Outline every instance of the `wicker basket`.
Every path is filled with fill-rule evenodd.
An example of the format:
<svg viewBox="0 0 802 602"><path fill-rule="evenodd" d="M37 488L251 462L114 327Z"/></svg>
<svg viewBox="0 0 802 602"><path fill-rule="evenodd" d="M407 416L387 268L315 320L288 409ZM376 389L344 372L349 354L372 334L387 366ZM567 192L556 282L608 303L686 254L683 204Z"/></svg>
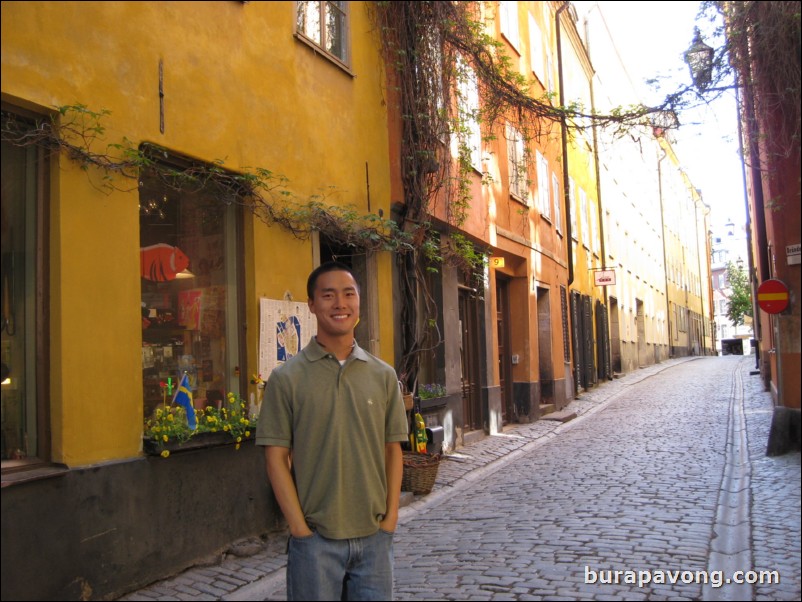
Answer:
<svg viewBox="0 0 802 602"><path fill-rule="evenodd" d="M440 455L419 454L405 451L403 455L403 460L402 491L408 491L418 495L425 495L431 492L435 482L440 462Z"/></svg>

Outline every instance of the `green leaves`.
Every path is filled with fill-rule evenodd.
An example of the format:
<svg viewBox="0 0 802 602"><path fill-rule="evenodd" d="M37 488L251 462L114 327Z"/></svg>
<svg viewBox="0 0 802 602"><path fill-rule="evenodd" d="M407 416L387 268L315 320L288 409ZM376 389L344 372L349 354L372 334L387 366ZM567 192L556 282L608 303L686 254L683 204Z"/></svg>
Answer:
<svg viewBox="0 0 802 602"><path fill-rule="evenodd" d="M413 248L411 234L402 231L395 222L371 213L364 213L352 205L325 202L339 192L331 185L323 193L304 196L291 189L288 178L264 167L245 168L238 172L226 169L224 159L216 159L208 163L189 161L173 164L161 161L170 157L168 149L152 144L137 144L125 137L121 142L106 143L102 150L97 149L106 131L102 121L112 114L108 109L92 110L82 103L56 107L56 114L49 123L28 126L27 130L17 122L3 118L3 139L19 146L39 145L51 149L61 150L92 178L95 168L101 172L98 188L109 193L115 190L130 192L132 188L121 183L133 179L139 184L140 173L144 170L154 172L167 185L176 191L193 192L202 189L212 190L221 204L238 203L263 222L282 226L303 240L316 231L324 233L333 240L354 248L377 251L406 252Z"/></svg>
<svg viewBox="0 0 802 602"><path fill-rule="evenodd" d="M742 267L736 265L729 261L726 267L728 285L730 292L727 298L727 310L726 315L731 322L736 325L744 325L746 315L751 317L753 312L751 290L748 274Z"/></svg>

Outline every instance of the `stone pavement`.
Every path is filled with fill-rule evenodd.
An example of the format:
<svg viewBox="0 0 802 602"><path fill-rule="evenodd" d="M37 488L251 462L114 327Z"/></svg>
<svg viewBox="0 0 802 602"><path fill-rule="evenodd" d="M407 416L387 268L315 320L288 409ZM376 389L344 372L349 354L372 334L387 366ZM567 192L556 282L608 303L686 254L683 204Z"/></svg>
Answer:
<svg viewBox="0 0 802 602"><path fill-rule="evenodd" d="M709 542L709 529L686 533L689 558L707 558L711 545L710 566L700 568L729 570L730 566L778 569L784 578L780 585L754 586L737 591L705 590L705 597L728 599L799 599L800 535L800 468L799 453L768 459L764 453L771 416L771 399L762 389L759 377L749 375L753 357L741 358L709 358L705 360L730 362L724 368L733 372L733 390L723 392L724 401L731 400L730 427L710 447L728 449L724 481L716 474L710 487L721 488L715 526L716 540ZM504 432L457 450L442 461L434 489L428 496L417 496L401 510L399 525L405 532L422 528L418 519L429 509L456 498L461 489L476 487L505 467L585 420L631 390L636 385L672 367L700 358L679 358L642 369L582 393L567 409L578 417L570 422L543 419L535 423L509 426ZM238 542L220 562L194 567L178 575L127 595L121 600L284 600L285 532L270 533L265 542ZM442 582L443 590L408 587L399 593L399 599L448 599L444 594L455 577L442 570L442 576L427 575L427 582ZM453 517L451 528L463 530L466 524L478 525L493 518L471 510ZM515 599L504 587L511 575L498 573L499 590L476 591L476 599ZM543 597L576 597L583 594L581 583L576 590L543 590ZM505 548L511 543L508 535L495 542L480 535L483 546ZM613 596L591 596L595 599L644 599L617 590ZM400 554L405 572L412 564L406 550ZM627 479L625 462L612 473ZM755 520L741 515L749 510L758 511ZM699 512L715 514L716 504ZM548 542L539 539L538 548L548 548ZM796 548L789 549L789 531Z"/></svg>

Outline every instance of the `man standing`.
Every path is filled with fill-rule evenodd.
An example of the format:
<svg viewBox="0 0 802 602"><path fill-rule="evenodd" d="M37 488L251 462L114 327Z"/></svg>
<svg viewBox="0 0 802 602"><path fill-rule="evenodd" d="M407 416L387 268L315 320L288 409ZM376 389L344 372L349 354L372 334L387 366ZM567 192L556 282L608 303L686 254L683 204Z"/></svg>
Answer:
<svg viewBox="0 0 802 602"><path fill-rule="evenodd" d="M358 284L347 265L330 261L313 270L307 281L308 306L317 319L318 333L299 354L274 370L268 379L256 435L256 443L265 447L267 474L290 531L287 572L288 600L392 600L393 536L398 517L402 467L401 441L407 440L407 420L394 368L358 347L353 334L359 318L360 301Z"/></svg>

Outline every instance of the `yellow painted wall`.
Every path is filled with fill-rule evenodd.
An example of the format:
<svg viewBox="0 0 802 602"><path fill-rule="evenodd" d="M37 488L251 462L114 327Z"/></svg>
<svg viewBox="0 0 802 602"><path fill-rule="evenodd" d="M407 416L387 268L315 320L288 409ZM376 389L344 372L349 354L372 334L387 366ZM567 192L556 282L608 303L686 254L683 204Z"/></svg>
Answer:
<svg viewBox="0 0 802 602"><path fill-rule="evenodd" d="M351 2L351 75L293 38L294 11L292 2L3 2L2 7L2 100L43 110L81 102L94 110L109 110L105 132L94 148L103 153L106 143L149 141L206 162L220 160L227 169L267 168L288 178L287 188L303 200L325 193L328 203L354 204L361 212L367 209L366 162L369 168L371 209L389 215L389 171L386 111L383 100L384 76L363 2ZM77 465L138 455L141 447L142 413L138 247L138 196L134 181L122 181L128 192L107 193L92 185L101 182L99 173L84 173L62 156L52 184L51 289L51 395L54 461ZM311 242L298 241L277 227L257 222L246 225L246 273L249 368L255 372L259 297L281 298L286 290L304 300L306 277L313 266ZM380 264L380 318L383 359L392 362L390 260L381 258ZM159 130L159 61L163 61L165 132Z"/></svg>

